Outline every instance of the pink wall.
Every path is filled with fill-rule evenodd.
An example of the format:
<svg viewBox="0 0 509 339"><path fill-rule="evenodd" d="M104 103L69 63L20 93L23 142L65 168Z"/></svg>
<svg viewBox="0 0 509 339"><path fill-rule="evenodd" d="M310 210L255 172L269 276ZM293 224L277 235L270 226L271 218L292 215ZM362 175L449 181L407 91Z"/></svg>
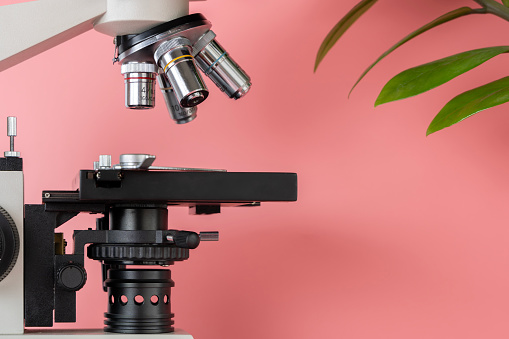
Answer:
<svg viewBox="0 0 509 339"><path fill-rule="evenodd" d="M226 168L231 171L291 171L299 174L299 202L266 204L254 209L226 209L217 216L189 216L183 207L170 210L171 227L196 230L221 230L221 242L203 244L186 263L178 263L172 271L176 285L173 298L176 325L194 334L196 338L266 338L506 338L509 334L509 232L508 223L509 161L506 107L495 108L436 135L425 138L426 128L436 112L455 94L507 75L507 56L500 56L459 79L419 97L373 109L373 102L385 82L402 69L465 50L507 43L507 24L498 18L476 16L464 18L426 34L395 53L375 68L347 101L348 90L365 67L393 43L413 29L454 8L475 3L466 0L434 1L381 0L344 38L313 75L314 56L325 33L359 0L289 1L211 1L192 4L193 10L203 12L213 23L220 41L253 78L253 90L243 101L230 101L211 85L211 96L199 109L197 121L181 127L171 123L158 92L158 106L150 112L127 111L123 106L123 83L118 66L111 66L113 47L110 38L92 31L0 74L2 126L7 115L19 116L17 145L25 160L26 203L39 203L42 189L69 189L77 170L90 167L99 154L142 152L157 154L160 165ZM99 264L88 260L89 282L79 294L79 327L101 327L106 298L100 287ZM93 227L93 217L82 217L64 229ZM3 149L8 147L7 137L2 138Z"/></svg>

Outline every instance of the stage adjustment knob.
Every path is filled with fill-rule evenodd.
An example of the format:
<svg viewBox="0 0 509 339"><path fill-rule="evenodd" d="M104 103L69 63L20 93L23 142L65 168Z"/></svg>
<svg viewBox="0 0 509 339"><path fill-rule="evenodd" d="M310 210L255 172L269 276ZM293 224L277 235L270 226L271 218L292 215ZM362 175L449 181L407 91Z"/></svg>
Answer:
<svg viewBox="0 0 509 339"><path fill-rule="evenodd" d="M176 247L183 248L193 249L197 248L200 243L200 237L197 233L188 231L178 231L174 237L173 238L174 243Z"/></svg>
<svg viewBox="0 0 509 339"><path fill-rule="evenodd" d="M10 273L16 262L19 252L20 245L19 236L16 226L13 220L6 210L0 207L0 282Z"/></svg>

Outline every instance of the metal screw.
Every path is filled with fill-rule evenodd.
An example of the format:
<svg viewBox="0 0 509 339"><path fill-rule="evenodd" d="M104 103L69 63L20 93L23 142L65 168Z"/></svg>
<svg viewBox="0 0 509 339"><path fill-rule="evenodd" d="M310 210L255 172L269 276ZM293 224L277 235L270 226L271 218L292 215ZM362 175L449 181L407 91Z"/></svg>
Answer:
<svg viewBox="0 0 509 339"><path fill-rule="evenodd" d="M96 178L99 179L100 179L101 175L101 173L99 172L97 173L96 174Z"/></svg>
<svg viewBox="0 0 509 339"><path fill-rule="evenodd" d="M44 197L46 198L50 198L51 196L51 194L49 193L45 193Z"/></svg>

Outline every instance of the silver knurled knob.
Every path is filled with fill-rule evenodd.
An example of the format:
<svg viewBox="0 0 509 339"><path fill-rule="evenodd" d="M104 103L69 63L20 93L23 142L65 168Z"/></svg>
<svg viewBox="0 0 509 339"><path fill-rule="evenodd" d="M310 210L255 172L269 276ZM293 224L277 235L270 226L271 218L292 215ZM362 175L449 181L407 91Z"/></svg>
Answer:
<svg viewBox="0 0 509 339"><path fill-rule="evenodd" d="M219 239L219 232L215 231L211 232L201 232L199 233L200 239L200 241L218 241Z"/></svg>
<svg viewBox="0 0 509 339"><path fill-rule="evenodd" d="M106 169L111 168L111 155L100 155L99 158L99 165L98 163L99 169Z"/></svg>

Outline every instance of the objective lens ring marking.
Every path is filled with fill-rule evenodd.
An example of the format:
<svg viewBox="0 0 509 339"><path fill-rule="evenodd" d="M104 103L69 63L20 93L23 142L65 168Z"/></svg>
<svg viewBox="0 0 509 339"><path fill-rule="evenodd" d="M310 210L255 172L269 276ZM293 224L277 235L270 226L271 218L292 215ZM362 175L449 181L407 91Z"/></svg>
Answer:
<svg viewBox="0 0 509 339"><path fill-rule="evenodd" d="M163 71L166 72L166 70L170 64L171 64L177 60L185 57L189 57L189 58L193 59L193 56L188 54L189 55L184 55L177 57L172 60L165 66Z"/></svg>
<svg viewBox="0 0 509 339"><path fill-rule="evenodd" d="M227 55L227 52L226 51L214 61L204 72L206 74L208 74L211 70L220 60L222 58L226 55Z"/></svg>
<svg viewBox="0 0 509 339"><path fill-rule="evenodd" d="M126 80L137 79L150 80L155 80L155 78L151 77L130 77L123 79Z"/></svg>

